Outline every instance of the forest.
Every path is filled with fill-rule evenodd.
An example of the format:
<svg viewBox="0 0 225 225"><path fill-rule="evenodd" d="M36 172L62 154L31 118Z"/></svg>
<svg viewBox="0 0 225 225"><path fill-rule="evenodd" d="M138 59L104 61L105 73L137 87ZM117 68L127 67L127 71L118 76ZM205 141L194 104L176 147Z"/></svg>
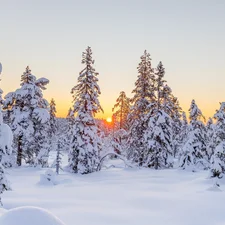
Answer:
<svg viewBox="0 0 225 225"><path fill-rule="evenodd" d="M220 187L220 180L223 176L225 164L225 102L220 103L220 107L211 118L207 121L193 98L187 115L183 112L177 97L173 95L172 90L165 79L165 69L161 61L154 69L151 62L150 54L146 51L142 54L137 70L137 78L130 98L122 89L112 109L112 123L108 123L104 120L95 118L96 113L103 110L99 101L99 97L101 93L98 83L98 74L95 70L91 47L87 47L82 56L83 69L78 76L76 85L71 90L73 105L69 110L66 118L56 118L56 105L54 99L49 102L43 97L43 92L50 81L46 78L37 78L32 74L31 69L27 66L21 77L21 81L18 85L18 89L3 96L2 89L0 95L1 110L0 119L0 195L10 188L5 171L9 168L18 168L25 164L31 167L46 168L50 167L49 162L50 151L57 151L54 166L59 174L62 162L61 152L68 155L68 164L64 169L70 172L83 175L100 171L105 160L121 159L128 168L147 168L155 170L165 170L176 168L192 172L208 170L210 178L214 180L215 187Z"/></svg>

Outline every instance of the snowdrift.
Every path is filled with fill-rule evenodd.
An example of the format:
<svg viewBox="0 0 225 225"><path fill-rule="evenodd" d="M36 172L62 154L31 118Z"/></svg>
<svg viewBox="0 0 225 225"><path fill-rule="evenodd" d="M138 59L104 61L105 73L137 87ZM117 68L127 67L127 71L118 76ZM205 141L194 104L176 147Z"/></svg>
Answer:
<svg viewBox="0 0 225 225"><path fill-rule="evenodd" d="M26 206L28 207L20 207L12 209L6 212L1 216L0 217L0 225L48 225L66 225L62 222L50 212L41 208L35 207L30 207Z"/></svg>

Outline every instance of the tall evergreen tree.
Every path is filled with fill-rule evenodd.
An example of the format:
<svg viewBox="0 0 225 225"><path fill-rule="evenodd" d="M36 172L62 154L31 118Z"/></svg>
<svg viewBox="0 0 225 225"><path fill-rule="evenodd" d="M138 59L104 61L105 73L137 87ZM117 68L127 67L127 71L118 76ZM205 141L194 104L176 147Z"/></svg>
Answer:
<svg viewBox="0 0 225 225"><path fill-rule="evenodd" d="M69 155L69 165L72 171L76 173L85 174L90 173L96 171L99 160L99 154L100 146L99 139L97 133L97 128L94 116L98 111L103 111L100 105L98 98L101 92L99 87L97 83L98 81L97 74L93 66L94 62L92 58L92 51L90 47L88 47L82 56L82 63L86 66L80 73L78 79L78 84L72 89L71 93L73 94L74 102L74 113L77 113L76 118L74 124L71 149Z"/></svg>
<svg viewBox="0 0 225 225"><path fill-rule="evenodd" d="M56 116L56 105L54 99L51 99L50 104L50 112L49 110L50 116L50 133L51 137L56 134L57 129Z"/></svg>
<svg viewBox="0 0 225 225"><path fill-rule="evenodd" d="M157 102L156 106L153 111L148 114L149 121L148 123L148 127L146 131L146 139L148 146L148 150L145 155L145 163L148 167L152 167L156 169L162 168L166 168L171 167L173 163L172 154L172 120L168 113L166 112L170 110L170 108L166 108L170 92L166 93L164 83L167 82L163 79L165 74L165 70L161 62L160 62L157 67L155 75L156 75L155 83L156 89Z"/></svg>
<svg viewBox="0 0 225 225"><path fill-rule="evenodd" d="M20 166L22 163L22 157L30 164L34 164L36 158L42 151L46 150L45 141L46 133L46 129L48 125L49 117L48 107L48 103L43 97L42 90L46 90L45 85L50 82L45 78L41 78L37 80L35 76L31 74L31 71L28 66L25 71L21 77L21 87L14 92L10 92L5 96L4 107L9 113L11 124L12 131L13 131L17 148L17 164ZM39 162L42 162L43 157L39 157ZM45 157L44 161L46 161L46 155Z"/></svg>
<svg viewBox="0 0 225 225"><path fill-rule="evenodd" d="M198 107L195 102L195 100L192 100L191 105L189 110L190 116L189 115L190 123L188 133L187 141L184 143L182 155L180 159L180 166L184 169L188 168L194 171L198 168L205 169L209 168L209 156L206 149L206 130L205 126L201 120L199 119L204 118L204 117L201 111Z"/></svg>
<svg viewBox="0 0 225 225"><path fill-rule="evenodd" d="M218 178L222 178L225 172L225 102L221 102L220 109L216 111L214 117L216 120L216 122L214 130L214 136L213 134L211 145L210 145L212 152L210 173L213 178L217 179L216 183L219 187Z"/></svg>
<svg viewBox="0 0 225 225"><path fill-rule="evenodd" d="M113 108L112 110L114 113L114 114L119 122L119 129L122 129L127 130L128 126L128 124L127 119L130 108L130 100L126 95L124 91L122 91L116 101L116 103Z"/></svg>
<svg viewBox="0 0 225 225"><path fill-rule="evenodd" d="M0 107L0 205L1 203L1 194L5 191L10 189L10 187L7 179L5 175L4 167L3 167L2 163L5 163L4 158L5 155L11 154L12 140L12 134L11 130L8 125L4 124L3 121L1 106Z"/></svg>
<svg viewBox="0 0 225 225"><path fill-rule="evenodd" d="M188 136L189 127L187 119L186 114L185 112L182 112L182 116L181 125L180 131L177 137L178 143L178 154L179 158L183 155L182 149L184 145L184 143L186 143Z"/></svg>
<svg viewBox="0 0 225 225"><path fill-rule="evenodd" d="M206 132L207 130L206 137L207 151L209 155L209 157L210 159L212 155L213 155L215 147L213 141L215 130L215 126L214 126L212 118L209 118L207 123L206 126Z"/></svg>
<svg viewBox="0 0 225 225"><path fill-rule="evenodd" d="M180 131L181 125L181 112L182 110L179 104L179 102L177 98L172 94L172 90L168 85L165 79L164 78L165 74L165 70L161 61L160 61L156 69L155 76L156 74L156 82L157 102L157 108L163 110L172 120L172 139L173 153L175 156L178 151L179 146L178 141L178 135Z"/></svg>
<svg viewBox="0 0 225 225"><path fill-rule="evenodd" d="M152 111L154 105L156 100L154 82L155 84L155 78L153 69L151 65L151 61L150 54L145 50L143 55L141 57L141 61L137 67L138 71L138 78L135 84L135 89L131 92L135 95L131 98L131 102L132 106L128 117L129 123L129 150L128 157L130 158L141 166L142 166L144 158L144 154L147 149L147 147L144 136L146 130L148 126L148 122L146 116L150 112Z"/></svg>
<svg viewBox="0 0 225 225"><path fill-rule="evenodd" d="M145 166L150 167L152 167L156 169L163 168L168 168L173 166L172 147L172 121L168 114L164 112L165 111L158 109L160 110L156 110L154 114L150 117L148 129L146 131L146 140L148 144L148 151L146 151L145 158Z"/></svg>

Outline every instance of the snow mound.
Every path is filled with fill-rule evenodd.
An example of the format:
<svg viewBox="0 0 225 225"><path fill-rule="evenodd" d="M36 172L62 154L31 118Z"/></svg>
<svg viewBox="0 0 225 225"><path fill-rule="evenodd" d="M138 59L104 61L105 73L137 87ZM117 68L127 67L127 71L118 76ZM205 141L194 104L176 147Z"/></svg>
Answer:
<svg viewBox="0 0 225 225"><path fill-rule="evenodd" d="M0 208L0 216L6 212L7 212L7 210L2 208Z"/></svg>
<svg viewBox="0 0 225 225"><path fill-rule="evenodd" d="M38 184L43 185L56 185L58 184L57 177L56 173L50 169L49 169L44 173L46 174L41 174L40 176L40 180Z"/></svg>
<svg viewBox="0 0 225 225"><path fill-rule="evenodd" d="M216 185L213 185L213 186L207 189L207 191L221 192L223 191Z"/></svg>
<svg viewBox="0 0 225 225"><path fill-rule="evenodd" d="M20 207L12 209L8 211L1 216L0 217L0 225L48 225L66 225L62 222L50 212L38 207L30 207L26 206L28 207Z"/></svg>

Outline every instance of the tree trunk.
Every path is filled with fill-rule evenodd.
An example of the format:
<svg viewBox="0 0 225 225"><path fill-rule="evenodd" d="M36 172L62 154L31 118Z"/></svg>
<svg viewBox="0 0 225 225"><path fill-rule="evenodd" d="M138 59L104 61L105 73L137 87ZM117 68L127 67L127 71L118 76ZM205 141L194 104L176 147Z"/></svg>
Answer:
<svg viewBox="0 0 225 225"><path fill-rule="evenodd" d="M17 160L17 165L20 166L22 165L22 136L19 136L18 141L18 145Z"/></svg>

